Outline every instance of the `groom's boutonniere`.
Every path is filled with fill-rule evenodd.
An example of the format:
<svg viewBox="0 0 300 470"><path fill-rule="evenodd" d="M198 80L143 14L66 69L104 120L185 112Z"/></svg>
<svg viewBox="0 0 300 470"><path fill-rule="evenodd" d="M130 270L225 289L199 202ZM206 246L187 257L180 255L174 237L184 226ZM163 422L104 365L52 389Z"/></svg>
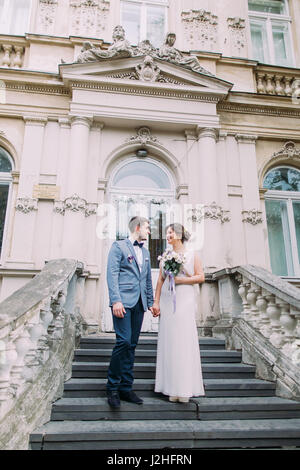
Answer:
<svg viewBox="0 0 300 470"><path fill-rule="evenodd" d="M132 263L134 259L134 256L129 254L127 258L130 263Z"/></svg>

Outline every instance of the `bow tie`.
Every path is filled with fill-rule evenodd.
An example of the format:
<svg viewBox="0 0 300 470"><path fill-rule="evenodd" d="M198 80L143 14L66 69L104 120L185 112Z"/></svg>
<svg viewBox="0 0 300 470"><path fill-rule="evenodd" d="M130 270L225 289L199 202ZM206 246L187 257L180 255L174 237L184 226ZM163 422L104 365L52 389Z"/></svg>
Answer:
<svg viewBox="0 0 300 470"><path fill-rule="evenodd" d="M141 248L143 247L144 242L139 243L136 239L133 244L134 246L138 246L137 245Z"/></svg>

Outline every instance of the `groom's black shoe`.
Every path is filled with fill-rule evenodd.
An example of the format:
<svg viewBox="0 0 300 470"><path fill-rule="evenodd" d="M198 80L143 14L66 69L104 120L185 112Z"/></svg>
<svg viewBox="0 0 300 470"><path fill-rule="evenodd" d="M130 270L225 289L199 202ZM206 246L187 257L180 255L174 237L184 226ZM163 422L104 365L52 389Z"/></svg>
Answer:
<svg viewBox="0 0 300 470"><path fill-rule="evenodd" d="M136 395L135 392L131 391L120 391L119 393L120 399L125 401L134 403L139 404L143 404L143 400Z"/></svg>
<svg viewBox="0 0 300 470"><path fill-rule="evenodd" d="M107 394L108 403L111 408L115 409L119 409L120 407L120 399L118 391L108 391Z"/></svg>

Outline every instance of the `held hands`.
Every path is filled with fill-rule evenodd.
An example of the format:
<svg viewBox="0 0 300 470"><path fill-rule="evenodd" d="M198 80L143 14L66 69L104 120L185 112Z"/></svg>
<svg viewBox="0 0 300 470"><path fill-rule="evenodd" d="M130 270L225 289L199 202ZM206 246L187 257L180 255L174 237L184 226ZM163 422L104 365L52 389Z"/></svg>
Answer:
<svg viewBox="0 0 300 470"><path fill-rule="evenodd" d="M154 304L149 309L151 312L154 318L155 317L156 317L160 315L160 309L159 304L154 302Z"/></svg>

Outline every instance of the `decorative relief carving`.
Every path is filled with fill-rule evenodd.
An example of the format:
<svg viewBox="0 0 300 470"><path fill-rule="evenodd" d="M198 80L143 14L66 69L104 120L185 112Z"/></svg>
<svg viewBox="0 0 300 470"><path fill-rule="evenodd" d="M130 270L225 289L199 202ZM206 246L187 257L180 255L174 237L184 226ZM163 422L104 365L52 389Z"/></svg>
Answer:
<svg viewBox="0 0 300 470"><path fill-rule="evenodd" d="M231 49L231 55L236 56L241 56L244 54L246 43L246 38L245 19L237 17L233 18L228 18L227 21L229 33L229 37Z"/></svg>
<svg viewBox="0 0 300 470"><path fill-rule="evenodd" d="M245 222L255 225L262 222L262 216L261 218L262 213L261 211L254 209L250 210L245 210L241 211L243 215L243 217L242 221Z"/></svg>
<svg viewBox="0 0 300 470"><path fill-rule="evenodd" d="M125 37L125 31L123 27L119 25L114 28L113 35L113 42L107 50L103 50L99 47L95 46L89 41L85 41L77 60L78 63L94 62L100 60L109 59L113 57L134 57L147 55L153 59L158 59L189 68L193 71L207 75L214 76L212 74L201 66L196 56L190 54L188 55L184 55L178 50L174 46L176 39L176 33L168 33L164 43L159 49L154 48L149 41L142 41L137 47L132 47ZM151 69L151 76L153 76L155 64L147 58L147 64L144 63L142 72L143 72L142 76L145 77L145 68ZM140 68L138 73L141 73Z"/></svg>
<svg viewBox="0 0 300 470"><path fill-rule="evenodd" d="M215 220L220 220L222 224L223 223L229 221L230 221L229 211L222 209L222 207L218 205L217 205L215 201L214 201L209 205L205 205L200 209L190 209L191 215L189 216L189 220L200 223L201 222L203 218L211 218Z"/></svg>
<svg viewBox="0 0 300 470"><path fill-rule="evenodd" d="M189 45L190 49L203 49L209 51L214 51L218 49L217 44L217 29L218 23L217 19L218 17L202 9L198 10L182 11L181 16L184 27L184 31L185 39Z"/></svg>
<svg viewBox="0 0 300 470"><path fill-rule="evenodd" d="M284 145L279 151L273 153L271 157L271 159L276 159L276 158L280 159L283 157L292 158L290 159L299 158L300 156L300 149L297 149L295 143L291 141L287 141Z"/></svg>
<svg viewBox="0 0 300 470"><path fill-rule="evenodd" d="M70 210L76 212L83 211L86 217L97 213L97 209L98 205L97 203L89 203L84 199L80 198L76 192L73 196L67 198L63 201L55 201L54 206L54 212L64 215L66 210Z"/></svg>
<svg viewBox="0 0 300 470"><path fill-rule="evenodd" d="M51 35L54 32L55 16L58 3L58 0L39 0L38 19L38 31L42 32L42 33Z"/></svg>
<svg viewBox="0 0 300 470"><path fill-rule="evenodd" d="M34 210L37 210L38 208L38 199L34 198L30 198L28 196L21 198L17 198L16 207L15 205L16 210L18 210L24 213L28 213Z"/></svg>
<svg viewBox="0 0 300 470"><path fill-rule="evenodd" d="M110 1L106 0L70 0L71 14L71 28L70 34L76 35L97 37L101 37L106 25L107 18L110 7Z"/></svg>
<svg viewBox="0 0 300 470"><path fill-rule="evenodd" d="M137 134L127 139L127 142L134 143L138 143L142 145L145 145L150 142L155 143L159 142L158 141L156 137L152 136L150 129L147 127L142 127L137 130Z"/></svg>

